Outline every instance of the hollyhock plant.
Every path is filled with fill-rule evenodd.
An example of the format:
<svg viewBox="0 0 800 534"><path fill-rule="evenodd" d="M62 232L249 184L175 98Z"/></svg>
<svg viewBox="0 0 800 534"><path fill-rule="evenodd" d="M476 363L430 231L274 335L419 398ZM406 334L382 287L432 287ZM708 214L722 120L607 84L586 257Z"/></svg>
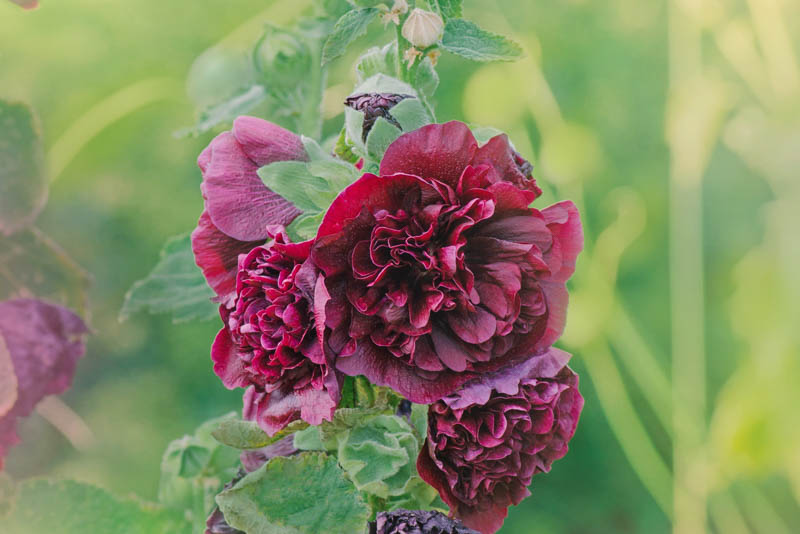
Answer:
<svg viewBox="0 0 800 534"><path fill-rule="evenodd" d="M307 155L300 138L295 134L267 121L252 117L239 117L234 121L232 130L218 135L200 155L197 161L203 176L201 188L204 200L204 210L192 235L192 246L197 264L202 270L210 287L215 291L219 302L228 307L232 307L235 294L236 273L239 255L248 253L253 247L263 244L268 237L267 225L287 225L301 212L289 202L267 188L256 173L259 167L278 161L307 160Z"/></svg>
<svg viewBox="0 0 800 534"><path fill-rule="evenodd" d="M243 416L247 419L254 420L271 436L293 420L300 418L311 424L320 424L322 420L331 418L340 398L340 386L337 374L323 352L315 327L312 302L315 279L314 268L306 261L313 242L291 243L282 227L270 227L272 241L265 245L256 247L240 258L232 309L222 305L220 309L224 324L211 347L214 370L228 388L245 387Z"/></svg>
<svg viewBox="0 0 800 534"><path fill-rule="evenodd" d="M567 453L568 443L574 434L583 405L583 399L578 389L578 376L566 365L571 355L557 349L550 349L519 364L485 376L466 385L462 390L435 403L429 407L427 441L418 458L417 467L421 477L437 489L454 514L468 526L486 534L492 534L501 527L510 505L515 505L531 494L528 489L533 475L550 470L552 463Z"/></svg>
<svg viewBox="0 0 800 534"><path fill-rule="evenodd" d="M516 154L505 135L499 135L480 147L467 126L459 122L429 125L401 136L388 147L380 164L380 175L366 174L338 195L324 217L310 256L324 276L324 287L315 302L318 318L328 329L326 344L337 355L337 368L348 375L364 375L377 385L388 386L415 403L430 403L456 391L465 382L525 358L550 346L560 335L564 326L567 300L566 282L573 272L583 238L578 212L572 202L561 202L540 211L529 207L541 192L529 174L530 166Z"/></svg>
<svg viewBox="0 0 800 534"><path fill-rule="evenodd" d="M17 299L0 302L0 387L0 470L3 465L3 460L9 449L19 441L16 431L17 418L27 417L44 397L63 393L70 387L78 361L85 353L84 337L89 331L81 318L65 308L36 299Z"/></svg>

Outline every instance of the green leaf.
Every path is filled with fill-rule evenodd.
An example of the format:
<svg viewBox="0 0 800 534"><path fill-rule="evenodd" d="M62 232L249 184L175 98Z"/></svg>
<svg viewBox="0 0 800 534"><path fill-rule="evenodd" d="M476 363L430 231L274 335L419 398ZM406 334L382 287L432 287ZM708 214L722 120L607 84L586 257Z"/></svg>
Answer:
<svg viewBox="0 0 800 534"><path fill-rule="evenodd" d="M320 436L319 427L311 426L303 430L296 432L293 437L293 444L296 449L306 451L322 451L326 450L326 446L323 443Z"/></svg>
<svg viewBox="0 0 800 534"><path fill-rule="evenodd" d="M187 77L186 87L188 96L198 110L206 110L231 99L245 91L256 83L252 62L248 54L242 50L218 46L214 46L201 53L192 64Z"/></svg>
<svg viewBox="0 0 800 534"><path fill-rule="evenodd" d="M442 41L442 47L448 51L474 61L509 61L517 59L522 56L522 50L520 46L506 37L483 30L472 22L461 19L450 19L445 25Z"/></svg>
<svg viewBox="0 0 800 534"><path fill-rule="evenodd" d="M386 509L390 511L398 509L414 510L429 509L438 509L446 514L449 507L440 500L437 490L425 482L417 475L413 475L408 481L401 495L389 497L386 502Z"/></svg>
<svg viewBox="0 0 800 534"><path fill-rule="evenodd" d="M217 426L211 433L214 438L219 442L230 447L242 450L262 448L276 442L290 434L308 427L308 424L302 421L295 421L286 426L285 428L271 437L265 432L253 421L247 421L236 418L232 418L220 422Z"/></svg>
<svg viewBox="0 0 800 534"><path fill-rule="evenodd" d="M439 84L439 77L431 60L429 57L425 57L418 65L415 74L414 86L416 87L419 92L429 99L433 96Z"/></svg>
<svg viewBox="0 0 800 534"><path fill-rule="evenodd" d="M348 45L354 40L365 33L368 26L379 14L379 10L375 8L369 7L367 8L356 9L346 13L337 21L331 34L328 38L323 48L322 57L322 63L323 65L340 56L344 53Z"/></svg>
<svg viewBox="0 0 800 534"><path fill-rule="evenodd" d="M213 291L209 288L201 271L195 262L189 233L169 239L162 250L157 264L147 277L136 282L127 293L119 318L124 320L133 314L142 311L153 313L172 313L173 322L182 322L199 319L204 320L218 317L218 306L210 300L214 295Z"/></svg>
<svg viewBox="0 0 800 534"><path fill-rule="evenodd" d="M446 21L452 18L457 18L462 16L462 0L431 0L431 5L442 17Z"/></svg>
<svg viewBox="0 0 800 534"><path fill-rule="evenodd" d="M365 421L375 416L389 414L391 411L388 406L377 406L368 408L340 408L336 410L331 421L323 421L319 428L320 439L327 449L334 449L338 446L340 435L346 433L351 428L360 422Z"/></svg>
<svg viewBox="0 0 800 534"><path fill-rule="evenodd" d="M334 193L334 198L342 190L351 184L360 177L361 173L354 165L344 162L331 159L330 161L313 161L308 163L307 167L310 173L322 179L326 182L328 189ZM324 206L325 210L330 205L330 201Z"/></svg>
<svg viewBox="0 0 800 534"><path fill-rule="evenodd" d="M326 187L325 181L313 175L308 170L306 163L297 161L282 161L269 164L259 169L258 174L267 187L287 200L303 211L317 213L321 207L316 205L305 191L307 186L322 188Z"/></svg>
<svg viewBox="0 0 800 534"><path fill-rule="evenodd" d="M350 479L359 490L384 498L405 494L407 484L416 473L415 464L420 447L420 443L409 424L403 418L393 415L378 415L367 420L358 422L354 427L339 435L338 460Z"/></svg>
<svg viewBox="0 0 800 534"><path fill-rule="evenodd" d="M347 480L334 457L319 453L303 453L293 457L275 457L258 470L248 475L231 488L218 495L216 500L228 523L233 527L250 533L269 534L317 534L323 532L334 534L349 534L362 532L371 512L353 485Z"/></svg>
<svg viewBox="0 0 800 534"><path fill-rule="evenodd" d="M397 41L395 40L382 47L375 47L371 48L358 59L356 66L357 79L359 84L377 74L383 74L387 76L393 76L397 75Z"/></svg>
<svg viewBox="0 0 800 534"><path fill-rule="evenodd" d="M370 7L374 7L378 6L382 4L387 5L392 3L392 0L348 0L349 3L355 7L364 8Z"/></svg>
<svg viewBox="0 0 800 534"><path fill-rule="evenodd" d="M44 167L44 155L38 123L33 112L27 105L0 100L0 234L10 235L33 223L46 202L48 189L48 182Z"/></svg>
<svg viewBox="0 0 800 534"><path fill-rule="evenodd" d="M430 116L418 98L403 100L389 111L401 126L402 130L391 124L382 117L377 119L367 137L366 148L368 157L374 161L380 161L389 145L404 132L413 131L431 122Z"/></svg>
<svg viewBox="0 0 800 534"><path fill-rule="evenodd" d="M295 242L307 240L314 238L324 217L325 213L322 212L310 215L302 215L296 218L287 228L287 232L292 240Z"/></svg>
<svg viewBox="0 0 800 534"><path fill-rule="evenodd" d="M428 421L428 405L412 404L411 423L421 441L425 439L427 435Z"/></svg>
<svg viewBox="0 0 800 534"><path fill-rule="evenodd" d="M312 138L305 136L301 136L301 140L308 155L310 161L327 161L333 159L332 156L323 149L317 141Z"/></svg>
<svg viewBox="0 0 800 534"><path fill-rule="evenodd" d="M159 502L167 507L179 510L197 525L203 524L214 505L214 497L237 472L239 464L239 450L222 445L212 437L212 431L226 422L237 419L236 414L231 413L224 416L207 421L197 428L192 435L185 436L170 443L164 453L161 463L161 474L158 491Z"/></svg>
<svg viewBox="0 0 800 534"><path fill-rule="evenodd" d="M479 145L482 145L489 141L492 138L505 132L493 127L479 126L472 126L471 124L470 128Z"/></svg>
<svg viewBox="0 0 800 534"><path fill-rule="evenodd" d="M120 499L97 487L72 481L32 480L19 485L16 501L10 514L2 520L3 534L81 534L92 533L115 534L189 534L192 528L181 513L127 499Z"/></svg>
<svg viewBox="0 0 800 534"><path fill-rule="evenodd" d="M308 40L303 38L298 32L267 24L264 32L255 47L253 53L257 76L269 93L278 99L287 100L286 104L292 104L293 99L302 99L309 79L309 72L314 66Z"/></svg>

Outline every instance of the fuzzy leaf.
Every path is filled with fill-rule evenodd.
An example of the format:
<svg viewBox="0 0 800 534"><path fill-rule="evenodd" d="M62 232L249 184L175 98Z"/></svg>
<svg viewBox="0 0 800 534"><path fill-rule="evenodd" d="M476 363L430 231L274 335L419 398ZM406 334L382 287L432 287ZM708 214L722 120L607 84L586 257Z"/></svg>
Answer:
<svg viewBox="0 0 800 534"><path fill-rule="evenodd" d="M420 63L417 68L415 76L414 85L422 95L429 99L433 96L439 84L439 77L432 62L429 57L425 57Z"/></svg>
<svg viewBox="0 0 800 534"><path fill-rule="evenodd" d="M312 175L304 162L292 161L280 161L261 167L258 171L259 176L267 187L287 200L305 212L318 212L321 208L315 204L306 192L306 186L315 187L319 189L327 187L324 180Z"/></svg>
<svg viewBox="0 0 800 534"><path fill-rule="evenodd" d="M352 10L346 13L337 21L323 48L322 57L322 63L323 65L343 54L350 43L360 36L366 33L367 26L376 18L379 13L378 9L371 7Z"/></svg>
<svg viewBox="0 0 800 534"><path fill-rule="evenodd" d="M304 451L323 451L327 449L320 438L319 427L311 426L303 430L296 432L293 437L293 444L296 449Z"/></svg>
<svg viewBox="0 0 800 534"><path fill-rule="evenodd" d="M381 74L394 77L397 73L397 41L393 41L381 48L377 47L371 48L363 55L359 59L356 65L357 80L359 84L377 74Z"/></svg>
<svg viewBox="0 0 800 534"><path fill-rule="evenodd" d="M325 214L323 211L312 215L303 215L296 218L287 228L287 232L294 242L308 240L316 236L317 232Z"/></svg>
<svg viewBox="0 0 800 534"><path fill-rule="evenodd" d="M136 282L127 293L119 318L123 321L132 314L142 311L153 313L171 313L175 323L199 319L204 320L218 317L218 306L210 300L214 295L213 291L209 288L200 270L195 264L189 233L169 239L162 250L157 264L147 277Z"/></svg>
<svg viewBox="0 0 800 534"><path fill-rule="evenodd" d="M445 21L452 18L457 18L462 16L462 0L431 0L431 5L442 17Z"/></svg>
<svg viewBox="0 0 800 534"><path fill-rule="evenodd" d="M420 444L411 427L403 418L393 415L379 415L365 421L361 421L348 431L340 435L337 457L342 467L359 490L384 498L405 494L407 483L416 473L415 463L419 450Z"/></svg>
<svg viewBox="0 0 800 534"><path fill-rule="evenodd" d="M290 434L308 427L308 424L302 421L295 421L291 423L281 431L271 437L264 432L255 422L233 418L222 421L211 433L214 438L221 443L230 447L242 450L262 448L276 442Z"/></svg>
<svg viewBox="0 0 800 534"><path fill-rule="evenodd" d="M97 487L72 481L32 480L19 485L15 503L10 514L2 520L3 534L84 534L88 533L119 534L189 534L192 528L181 513L126 499L120 499Z"/></svg>
<svg viewBox="0 0 800 534"><path fill-rule="evenodd" d="M272 459L261 468L245 477L232 488L222 492L216 500L227 521L232 527L248 532L266 534L317 534L321 532L347 534L362 532L370 514L369 509L353 485L346 479L335 458L322 453L305 453L292 457L277 457Z"/></svg>
<svg viewBox="0 0 800 534"><path fill-rule="evenodd" d="M391 124L383 118L378 118L367 136L366 150L369 157L374 161L380 161L389 145L403 133L415 130L431 122L431 117L417 98L403 100L391 109L390 112L400 125L402 130Z"/></svg>
<svg viewBox="0 0 800 534"><path fill-rule="evenodd" d="M12 234L31 224L44 206L47 198L48 186L47 176L44 170L44 155L38 123L31 109L24 104L7 102L0 99L0 234Z"/></svg>
<svg viewBox="0 0 800 534"><path fill-rule="evenodd" d="M522 56L522 50L519 45L507 38L482 29L472 22L457 18L447 21L442 39L442 47L448 51L474 61L509 61L517 59Z"/></svg>

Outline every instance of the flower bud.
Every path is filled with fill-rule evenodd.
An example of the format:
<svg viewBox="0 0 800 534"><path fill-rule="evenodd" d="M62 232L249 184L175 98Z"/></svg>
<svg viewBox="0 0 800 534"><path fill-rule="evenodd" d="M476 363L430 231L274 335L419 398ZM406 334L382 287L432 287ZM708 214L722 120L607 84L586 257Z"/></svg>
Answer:
<svg viewBox="0 0 800 534"><path fill-rule="evenodd" d="M404 38L410 42L413 46L424 49L429 47L434 44L441 38L443 31L444 23L442 19L438 14L418 8L415 8L408 17L402 29L402 34Z"/></svg>

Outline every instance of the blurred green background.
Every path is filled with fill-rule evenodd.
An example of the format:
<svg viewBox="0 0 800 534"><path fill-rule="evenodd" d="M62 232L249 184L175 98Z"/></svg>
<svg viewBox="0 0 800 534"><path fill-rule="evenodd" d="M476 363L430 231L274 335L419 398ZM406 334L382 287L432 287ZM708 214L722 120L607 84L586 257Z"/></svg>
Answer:
<svg viewBox="0 0 800 534"><path fill-rule="evenodd" d="M533 497L511 511L502 533L800 533L800 244L800 4L793 0L466 0L466 15L488 29L513 35L526 48L526 59L510 64L474 64L445 55L438 64L442 82L436 100L439 120L459 119L508 130L519 151L536 164L536 176L547 192L542 204L569 197L581 206L588 242L573 283L568 329L560 345L574 353L573 366L580 373L586 405L570 454L532 484ZM70 441L40 414L22 424L23 445L13 450L6 465L14 477L57 475L92 482L120 493L155 498L161 454L167 443L210 417L240 408L240 392L226 392L211 370L209 348L217 321L173 325L167 316L138 315L121 324L117 318L126 289L149 272L166 237L192 229L202 207L195 157L214 134L179 140L172 133L194 122L194 107L185 94L185 79L194 58L221 39L231 50L256 38L264 21L290 22L308 2L289 0L141 0L130 2L44 0L41 9L28 13L7 2L0 4L0 96L32 103L41 119L53 182L49 203L38 224L94 276L91 297L93 335L73 389L62 400L76 415ZM332 71L325 103L326 136L339 131L341 103L356 79L351 67L359 50L387 41L376 26Z"/></svg>

